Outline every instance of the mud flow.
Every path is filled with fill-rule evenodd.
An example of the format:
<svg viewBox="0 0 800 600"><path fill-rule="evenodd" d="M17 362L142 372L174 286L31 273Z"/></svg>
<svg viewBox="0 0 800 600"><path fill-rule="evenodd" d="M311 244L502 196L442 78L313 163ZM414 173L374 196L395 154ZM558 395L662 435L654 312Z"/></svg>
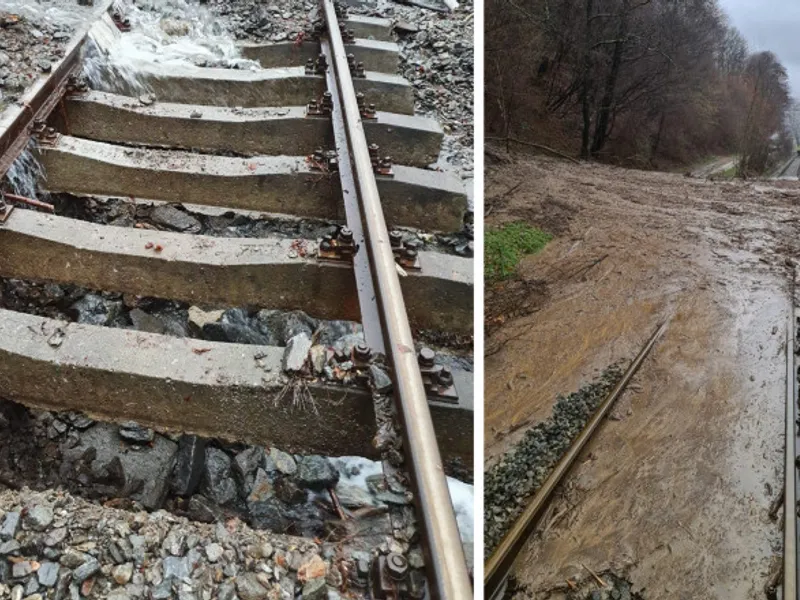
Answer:
<svg viewBox="0 0 800 600"><path fill-rule="evenodd" d="M487 291L487 332L485 438L487 476L524 442L531 431L554 418L557 401L590 385L612 364L628 365L662 320L668 319L668 328L572 468L516 563L510 598L705 598L748 599L762 597L782 548L782 527L769 517L782 489L786 327L792 304L790 284L797 255L796 230L799 189L796 182L714 182L677 175L510 156L487 172L487 199L494 198L486 227L523 220L555 235L541 253L522 260L516 281L501 290ZM556 202L562 217L548 223L546 205ZM515 296L515 287L527 288L533 293Z"/></svg>

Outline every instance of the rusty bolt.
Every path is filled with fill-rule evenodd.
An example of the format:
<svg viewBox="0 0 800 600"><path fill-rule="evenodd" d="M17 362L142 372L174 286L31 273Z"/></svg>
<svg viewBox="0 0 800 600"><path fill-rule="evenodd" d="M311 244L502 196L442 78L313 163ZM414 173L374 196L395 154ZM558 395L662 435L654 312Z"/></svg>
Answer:
<svg viewBox="0 0 800 600"><path fill-rule="evenodd" d="M356 571L356 575L359 580L366 580L369 576L369 562L363 559L357 560Z"/></svg>
<svg viewBox="0 0 800 600"><path fill-rule="evenodd" d="M452 386L454 382L452 372L449 366L443 366L439 372L438 381L441 386L448 387Z"/></svg>
<svg viewBox="0 0 800 600"><path fill-rule="evenodd" d="M356 94L357 104L359 108L363 108L365 99L365 94L364 96L363 92L359 92Z"/></svg>
<svg viewBox="0 0 800 600"><path fill-rule="evenodd" d="M368 146L369 155L373 161L377 161L378 157L378 153L380 148L378 145L373 143Z"/></svg>
<svg viewBox="0 0 800 600"><path fill-rule="evenodd" d="M408 560L403 556L396 553L391 553L386 557L385 567L388 574L393 580L398 581L404 580L408 573Z"/></svg>
<svg viewBox="0 0 800 600"><path fill-rule="evenodd" d="M325 54L321 53L318 56L317 63L319 67L323 69L327 67L327 62Z"/></svg>
<svg viewBox="0 0 800 600"><path fill-rule="evenodd" d="M403 244L403 236L402 232L394 230L396 231L391 231L389 235L390 239L390 244L392 248L401 248Z"/></svg>
<svg viewBox="0 0 800 600"><path fill-rule="evenodd" d="M419 351L418 356L418 363L420 367L428 369L434 367L436 354L432 349L425 347Z"/></svg>
<svg viewBox="0 0 800 600"><path fill-rule="evenodd" d="M371 350L365 343L361 342L354 347L354 357L358 360L364 362L368 362L371 357Z"/></svg>

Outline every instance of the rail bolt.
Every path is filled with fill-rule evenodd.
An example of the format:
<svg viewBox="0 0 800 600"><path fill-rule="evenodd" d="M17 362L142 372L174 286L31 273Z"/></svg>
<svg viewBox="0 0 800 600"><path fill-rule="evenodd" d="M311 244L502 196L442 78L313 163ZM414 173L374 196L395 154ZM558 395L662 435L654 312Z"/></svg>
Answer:
<svg viewBox="0 0 800 600"><path fill-rule="evenodd" d="M395 553L391 553L386 557L385 567L388 574L394 581L401 581L405 579L408 573L409 568L407 559L402 555Z"/></svg>
<svg viewBox="0 0 800 600"><path fill-rule="evenodd" d="M359 92L356 94L357 104L359 108L363 108L365 99L365 96L363 92Z"/></svg>
<svg viewBox="0 0 800 600"><path fill-rule="evenodd" d="M418 257L418 253L416 249L411 247L405 247L402 252L402 259L409 263L414 263Z"/></svg>
<svg viewBox="0 0 800 600"><path fill-rule="evenodd" d="M358 360L364 362L368 362L371 357L371 350L365 343L361 342L356 344L354 348L354 357Z"/></svg>
<svg viewBox="0 0 800 600"><path fill-rule="evenodd" d="M438 381L441 386L448 387L452 386L454 382L452 372L449 366L443 366L439 372L438 377Z"/></svg>
<svg viewBox="0 0 800 600"><path fill-rule="evenodd" d="M429 369L434 367L436 354L432 349L425 347L419 351L418 356L418 363L420 367L425 369Z"/></svg>
<svg viewBox="0 0 800 600"><path fill-rule="evenodd" d="M348 244L353 242L353 234L352 230L347 227L342 227L339 231L338 237L341 242Z"/></svg>
<svg viewBox="0 0 800 600"><path fill-rule="evenodd" d="M403 236L402 232L394 230L390 232L389 236L390 238L390 244L392 248L401 248L403 245Z"/></svg>

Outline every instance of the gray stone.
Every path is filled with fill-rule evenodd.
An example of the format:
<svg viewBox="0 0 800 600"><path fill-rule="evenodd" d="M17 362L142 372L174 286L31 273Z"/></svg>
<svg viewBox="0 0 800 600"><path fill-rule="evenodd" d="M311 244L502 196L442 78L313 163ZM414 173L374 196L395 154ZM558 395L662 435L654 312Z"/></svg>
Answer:
<svg viewBox="0 0 800 600"><path fill-rule="evenodd" d="M44 539L44 543L48 546L52 547L57 545L63 541L66 537L67 533L67 529L64 527L60 527L52 530L47 533Z"/></svg>
<svg viewBox="0 0 800 600"><path fill-rule="evenodd" d="M12 574L13 578L18 579L25 577L29 575L33 572L33 564L29 561L22 561L13 564L12 569Z"/></svg>
<svg viewBox="0 0 800 600"><path fill-rule="evenodd" d="M214 543L209 543L205 548L205 552L207 557L210 562L215 563L222 557L224 551L221 545Z"/></svg>
<svg viewBox="0 0 800 600"><path fill-rule="evenodd" d="M201 494L195 494L189 500L189 504L187 508L187 516L191 519L199 522L210 523L223 519L225 515L221 508Z"/></svg>
<svg viewBox="0 0 800 600"><path fill-rule="evenodd" d="M373 385L376 392L383 394L391 392L393 385L392 379L390 377L383 369L374 364L370 366L370 373Z"/></svg>
<svg viewBox="0 0 800 600"><path fill-rule="evenodd" d="M258 469L254 481L247 498L247 502L256 502L264 500L272 496L274 493L273 487L266 473L263 469Z"/></svg>
<svg viewBox="0 0 800 600"><path fill-rule="evenodd" d="M12 589L11 596L11 600L22 600L24 592L24 589L22 585L17 585Z"/></svg>
<svg viewBox="0 0 800 600"><path fill-rule="evenodd" d="M378 504L373 496L366 490L361 487L345 483L340 481L336 486L335 490L340 502L344 507L353 509L368 506L373 506Z"/></svg>
<svg viewBox="0 0 800 600"><path fill-rule="evenodd" d="M353 336L363 343L362 328L360 324L354 322L338 320L322 321L315 332L315 336L319 344L326 346L332 346L340 339L349 336Z"/></svg>
<svg viewBox="0 0 800 600"><path fill-rule="evenodd" d="M94 557L90 557L81 565L73 571L73 582L81 583L98 572L101 567L100 563Z"/></svg>
<svg viewBox="0 0 800 600"><path fill-rule="evenodd" d="M167 580L176 579L183 580L189 577L190 573L190 569L185 559L177 557L172 556L164 558L163 562L163 571L164 579Z"/></svg>
<svg viewBox="0 0 800 600"><path fill-rule="evenodd" d="M74 462L90 449L94 449L95 458L91 466L93 472L98 473L110 468L118 461L121 466L126 485L138 490L131 495L133 499L139 502L148 509L155 510L161 507L167 492L167 483L174 464L178 445L162 436L156 436L152 445L135 452L129 452L125 446L120 444L120 438L115 426L103 423L97 425L82 435L78 445L64 453L65 459ZM140 486L133 486L133 482L141 482Z"/></svg>
<svg viewBox="0 0 800 600"><path fill-rule="evenodd" d="M36 577L31 577L25 585L25 592L26 596L25 600L34 600L38 598L38 600L42 600L42 596L37 593L40 587Z"/></svg>
<svg viewBox="0 0 800 600"><path fill-rule="evenodd" d="M327 594L327 587L324 577L316 578L309 581L303 586L302 595L303 600L323 600Z"/></svg>
<svg viewBox="0 0 800 600"><path fill-rule="evenodd" d="M266 600L269 595L269 591L261 585L254 573L247 573L236 578L236 588L242 600Z"/></svg>
<svg viewBox="0 0 800 600"><path fill-rule="evenodd" d="M231 460L225 452L216 448L207 448L204 475L201 489L203 494L220 506L232 503L237 497L237 488L232 476Z"/></svg>
<svg viewBox="0 0 800 600"><path fill-rule="evenodd" d="M165 578L161 583L151 589L151 600L167 600L173 598L172 589L172 580Z"/></svg>
<svg viewBox="0 0 800 600"><path fill-rule="evenodd" d="M264 500L253 502L247 504L250 515L252 526L259 529L265 529L276 532L285 532L291 523L293 515L281 501L274 497L269 497Z"/></svg>
<svg viewBox="0 0 800 600"><path fill-rule="evenodd" d="M194 493L202 478L205 461L206 440L193 435L183 435L179 441L175 465L172 473L171 486L172 492L179 496L189 496Z"/></svg>
<svg viewBox="0 0 800 600"><path fill-rule="evenodd" d="M41 563L40 567L37 573L38 580L41 585L47 587L54 587L57 581L60 566L56 563L47 561Z"/></svg>
<svg viewBox="0 0 800 600"><path fill-rule="evenodd" d="M280 345L287 344L294 337L304 332L310 339L318 323L302 311L261 310L256 316L261 331L266 334L275 338Z"/></svg>
<svg viewBox="0 0 800 600"><path fill-rule="evenodd" d="M162 544L162 548L171 555L182 557L187 549L185 536L178 530L178 527L173 527L165 538Z"/></svg>
<svg viewBox="0 0 800 600"><path fill-rule="evenodd" d="M237 454L234 460L234 464L235 472L239 479L241 485L245 487L246 483L263 463L265 454L263 448L258 446L252 446Z"/></svg>
<svg viewBox="0 0 800 600"><path fill-rule="evenodd" d="M321 375L324 371L328 357L328 351L325 346L317 344L311 347L309 357L314 374Z"/></svg>
<svg viewBox="0 0 800 600"><path fill-rule="evenodd" d="M274 340L262 333L250 320L246 311L242 309L232 309L224 311L221 322L209 323L204 326L202 332L205 339L212 341L260 345L275 345Z"/></svg>
<svg viewBox="0 0 800 600"><path fill-rule="evenodd" d="M61 557L60 562L62 565L68 568L73 569L77 568L86 562L89 558L89 556L73 548L68 548Z"/></svg>
<svg viewBox="0 0 800 600"><path fill-rule="evenodd" d="M333 486L338 482L339 476L338 472L327 459L321 456L313 455L303 457L299 464L295 478L299 486L318 491L322 491Z"/></svg>
<svg viewBox="0 0 800 600"><path fill-rule="evenodd" d="M235 600L236 596L236 591L235 584L231 581L226 581L219 585L218 592L218 600Z"/></svg>
<svg viewBox="0 0 800 600"><path fill-rule="evenodd" d="M119 430L119 435L127 441L139 444L148 444L153 442L155 434L153 430L140 425L137 422L129 421L120 425Z"/></svg>
<svg viewBox="0 0 800 600"><path fill-rule="evenodd" d="M276 448L270 448L270 457L274 465L276 470L285 475L293 475L297 470L297 465L293 457L287 453L283 452Z"/></svg>
<svg viewBox="0 0 800 600"><path fill-rule="evenodd" d="M288 372L298 372L303 370L312 344L309 336L305 333L300 333L290 339L287 344L283 359L283 369Z"/></svg>
<svg viewBox="0 0 800 600"><path fill-rule="evenodd" d="M166 204L154 208L151 213L151 218L155 223L176 231L191 233L196 233L200 232L202 227L199 220L172 205Z"/></svg>
<svg viewBox="0 0 800 600"><path fill-rule="evenodd" d="M20 543L13 539L8 541L1 543L0 546L0 555L8 555L16 553L20 548Z"/></svg>
<svg viewBox="0 0 800 600"><path fill-rule="evenodd" d="M20 512L7 512L2 525L0 528L0 540L8 540L15 537L20 521Z"/></svg>
<svg viewBox="0 0 800 600"><path fill-rule="evenodd" d="M129 312L129 316L136 330L150 333L163 334L166 332L167 328L165 323L157 317L150 314L139 308L135 308Z"/></svg>
<svg viewBox="0 0 800 600"><path fill-rule="evenodd" d="M92 294L88 294L71 305L68 311L71 315L78 323L94 325L108 325L121 313L123 304L121 301L115 301L107 300L100 295Z"/></svg>
<svg viewBox="0 0 800 600"><path fill-rule="evenodd" d="M23 522L26 527L35 531L44 531L52 522L54 518L53 510L49 506L43 505L37 505L29 508L23 520Z"/></svg>

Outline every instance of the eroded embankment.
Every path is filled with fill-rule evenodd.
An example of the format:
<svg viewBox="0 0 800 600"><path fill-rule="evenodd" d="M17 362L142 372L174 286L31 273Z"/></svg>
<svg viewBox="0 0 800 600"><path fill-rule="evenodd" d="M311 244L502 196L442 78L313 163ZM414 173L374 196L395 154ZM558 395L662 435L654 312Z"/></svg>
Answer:
<svg viewBox="0 0 800 600"><path fill-rule="evenodd" d="M523 219L547 230L546 205L558 204L564 228L540 255L522 261L521 282L536 280L545 291L531 315L506 320L486 342L500 349L487 359L486 424L487 463L492 464L534 425L548 416L558 395L582 388L600 370L618 360L630 360L661 318L670 318L670 327L586 450L516 565L517 577L533 598L565 598L564 579L581 581L611 568L627 577L648 598L751 598L762 592L780 539L780 531L767 515L781 484L785 359L783 352L784 329L790 303L787 288L789 266L797 256L793 233L800 190L795 184L737 183L716 184L672 175L530 159L493 167L486 196L499 195L521 181L517 192L496 202L488 224Z"/></svg>

